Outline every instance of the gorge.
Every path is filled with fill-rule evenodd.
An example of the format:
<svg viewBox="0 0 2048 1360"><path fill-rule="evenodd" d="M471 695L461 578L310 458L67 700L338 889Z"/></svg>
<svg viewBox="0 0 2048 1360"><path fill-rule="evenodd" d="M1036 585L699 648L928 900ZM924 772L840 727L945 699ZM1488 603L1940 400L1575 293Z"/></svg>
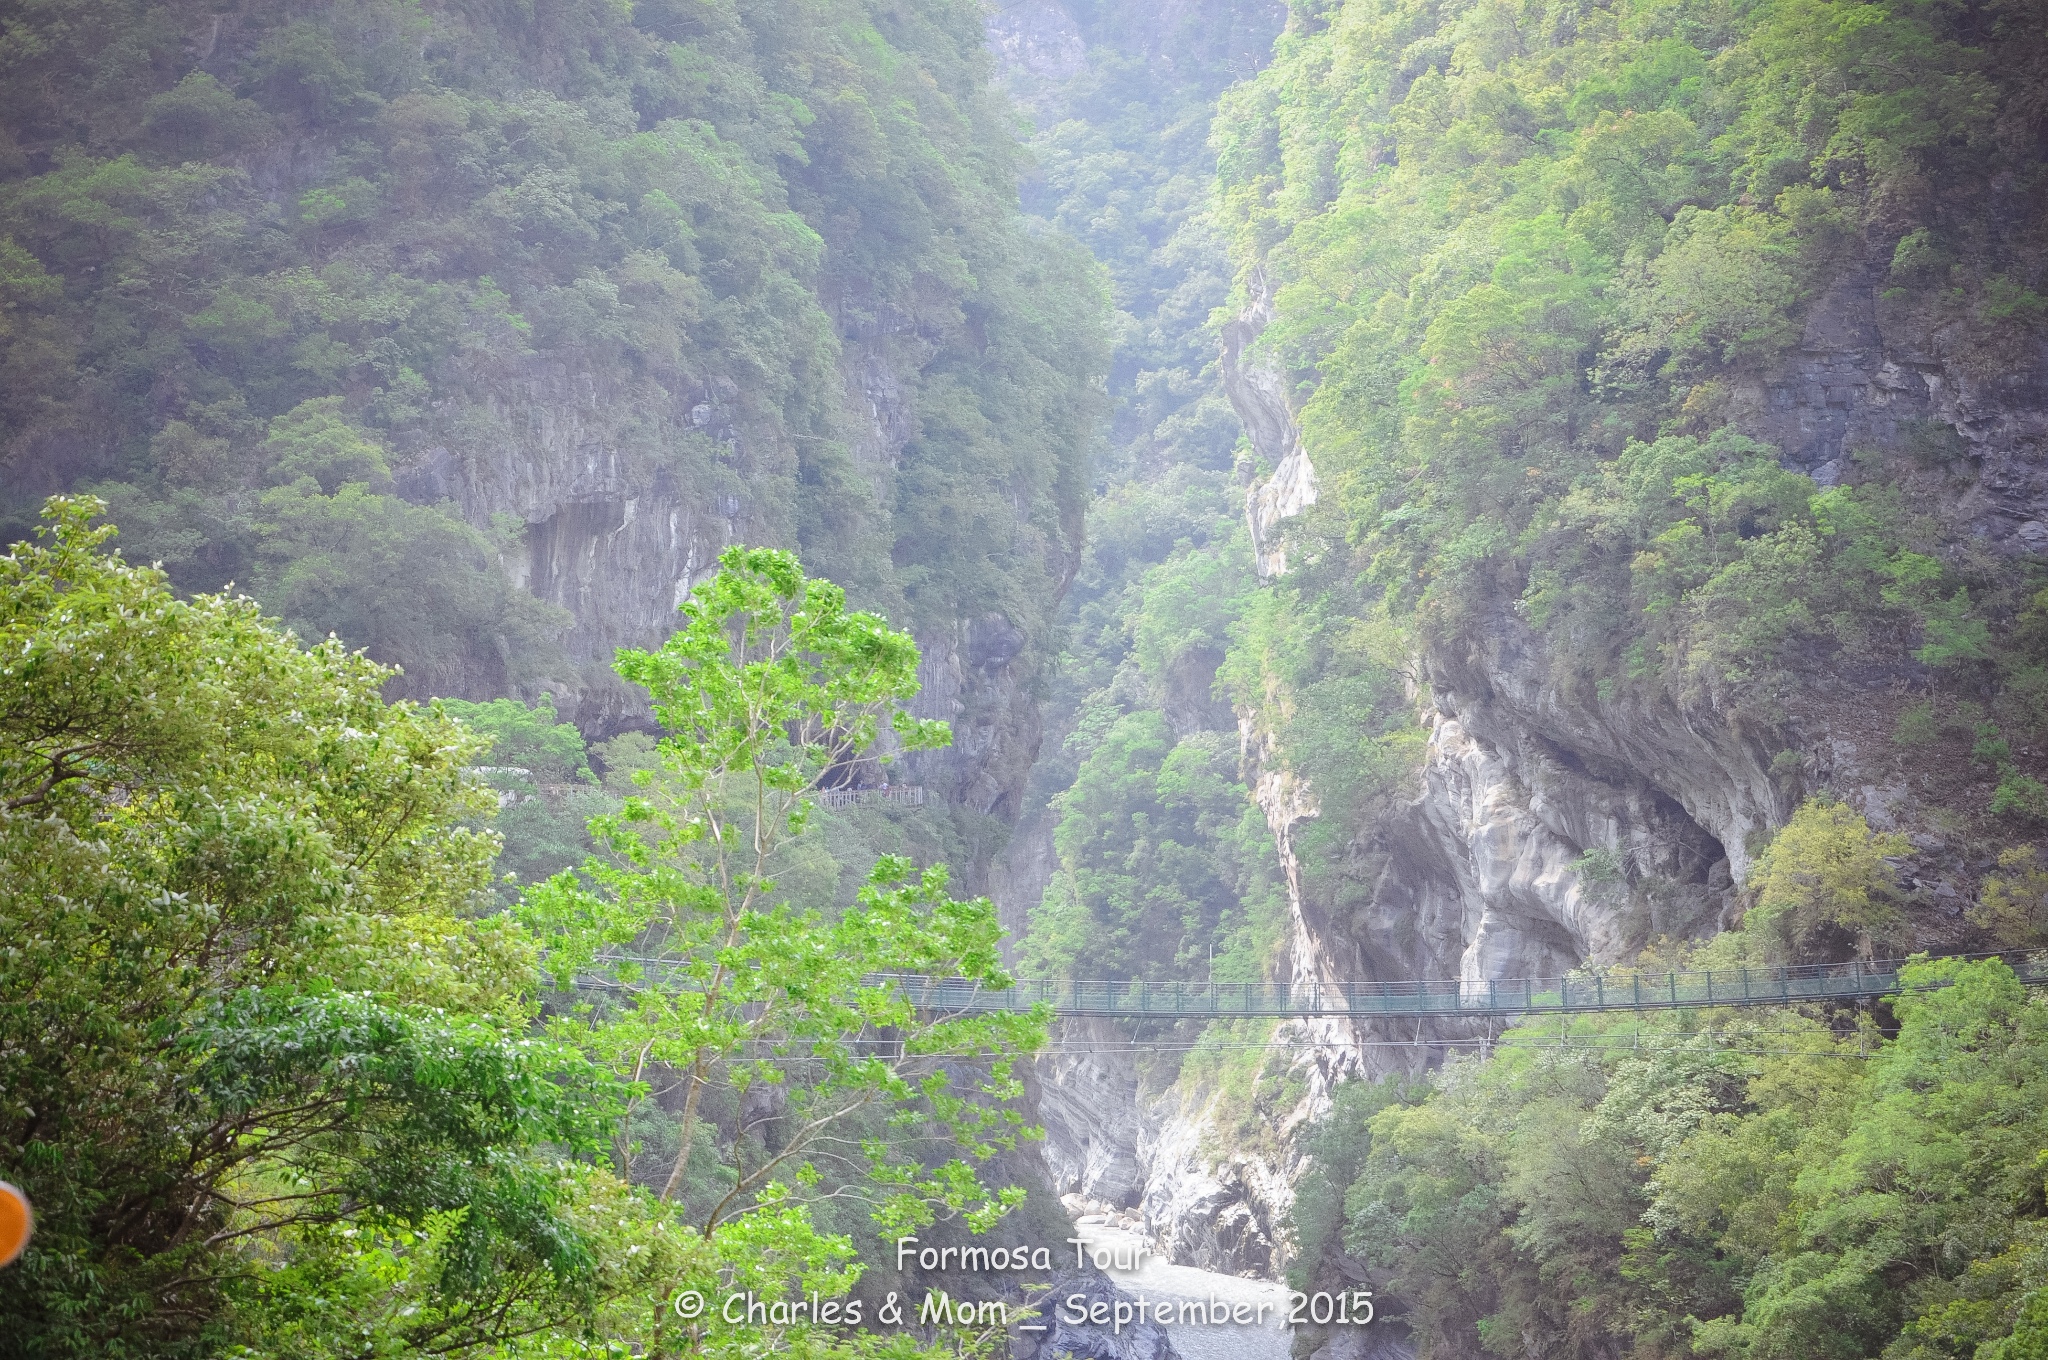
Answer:
<svg viewBox="0 0 2048 1360"><path fill-rule="evenodd" d="M2019 624L2042 507L2043 348L1967 291L2041 249L2027 56L2004 68L2005 133L1893 132L1888 154L1930 169L1886 199L1870 143L1810 141L1815 188L1741 179L1762 80L1847 82L1836 116L1851 127L1857 100L1935 98L1873 74L1874 51L1773 51L1775 16L1746 31L1723 16L1350 5L1293 13L1272 67L1230 88L1214 130L1221 169L1214 225L1229 232L1236 289L1212 325L1220 385L1248 435L1233 496L1244 527L1152 546L1149 575L1122 567L1123 665L1088 702L1164 713L1168 731L1107 753L1122 803L1089 800L1087 754L1062 822L1138 812L1164 827L1172 800L1127 788L1233 726L1201 693L1220 664L1244 771L1278 855L1261 925L1273 965L1297 982L1431 977L1482 980L1633 961L1647 943L1670 953L1736 924L1756 901L1759 856L1804 804L1830 798L1894 842L1906 910L1884 945L1898 952L2020 942L1976 933L1972 899L2039 836L2017 800L2040 774L2017 686L2027 664L1989 639ZM1043 1106L1057 1188L1140 1216L1172 1258L1230 1272L1380 1280L1366 1253L1304 1261L1294 1208L1315 1121L1342 1081L1416 1075L1473 1033L1318 1021L1280 1025L1248 1085L1220 1042L1210 1063L1180 1066L1098 1022L1069 1022L1072 1055L1056 1055ZM1083 826L1057 854L1019 834L1046 887L1033 934L1066 936L1084 902L1102 943L1171 933L1117 888ZM1631 439L1679 456L1698 500L1619 510L1599 468ZM1875 590L1829 598L1799 581L1858 531L1889 560ZM1931 186L1944 174L1987 184L2013 208L1982 218ZM1778 483L1747 491L1680 446L1716 444ZM1114 490L1098 500L1095 552L1131 553ZM1915 251L1945 232L1950 297L1934 303ZM1943 610L1967 601L1989 631L1958 649ZM1165 834L1243 853L1215 817ZM1902 578L1924 560L1953 573L1916 605ZM1659 561L1700 532L1728 537L1702 561ZM1037 51L1078 49L1033 8ZM1863 505L1888 527L1875 534L1820 507ZM1139 976L1206 976L1186 951ZM1821 511L1800 545L1788 494ZM1250 906L1244 875L1210 899ZM1713 183L1733 157L1737 198ZM1940 44L1903 26L1884 41Z"/></svg>
<svg viewBox="0 0 2048 1360"><path fill-rule="evenodd" d="M398 668L383 697L433 701L486 736L503 848L489 909L545 898L661 766L655 714L612 657L660 642L733 544L778 547L917 640L916 716L948 725L950 746L853 752L821 768L830 796L774 863L777 892L828 917L854 909L878 855L950 864L954 889L994 899L1005 965L1028 976L1319 984L2048 950L2048 17L2037 0L1153 0L1123 8L1084 0L650 0L502 5L98 0L0 15L0 520L23 540L48 495L99 496L131 561L159 561L181 597L235 586L309 640L331 634ZM1073 1219L1144 1241L1178 1271L1378 1294L1374 1329L1299 1328L1299 1357L2034 1357L2048 1332L2042 1004L1988 963L1933 1001L1560 1022L1065 1019L1020 1078L1021 1108L1046 1136L1002 1154L1030 1232ZM657 1099L621 1126L677 1166L778 1117L772 1080L698 1128ZM895 1284L836 1185L817 1192L818 1223L861 1242L867 1304Z"/></svg>

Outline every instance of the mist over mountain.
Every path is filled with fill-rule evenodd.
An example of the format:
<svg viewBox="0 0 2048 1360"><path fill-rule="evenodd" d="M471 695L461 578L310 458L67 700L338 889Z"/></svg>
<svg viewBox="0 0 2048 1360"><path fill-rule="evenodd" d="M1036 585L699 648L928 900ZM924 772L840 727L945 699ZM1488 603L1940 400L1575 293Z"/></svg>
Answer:
<svg viewBox="0 0 2048 1360"><path fill-rule="evenodd" d="M987 1304L1022 1296L903 1265L894 1236L1012 1245L1123 1231L1179 1266L1379 1300L1371 1326L1297 1325L1297 1356L2020 1359L2048 1354L2048 1005L2013 969L2048 945L2048 20L2040 1L1026 0L541 0L537 3L69 0L0 8L0 526L9 542L0 691L0 1169L50 1207L42 1243L0 1282L0 1356L870 1354L818 1313L719 1332L674 1310L684 1284L881 1304L943 1286ZM1918 966L1915 994L1861 1001L1474 1020L1351 1016L933 1021L872 978L895 972L1241 985L1661 976L2000 953ZM1015 1329L957 1345L1039 1354ZM929 1324L875 1345L954 1346ZM1061 1343L1136 1354L1082 1326Z"/></svg>

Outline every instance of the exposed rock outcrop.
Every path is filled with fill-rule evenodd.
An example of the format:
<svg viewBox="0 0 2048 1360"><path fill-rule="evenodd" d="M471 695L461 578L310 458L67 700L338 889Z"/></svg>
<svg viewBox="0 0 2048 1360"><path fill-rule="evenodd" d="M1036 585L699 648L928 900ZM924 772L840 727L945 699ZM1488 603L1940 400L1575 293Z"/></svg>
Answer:
<svg viewBox="0 0 2048 1360"><path fill-rule="evenodd" d="M1286 377L1271 365L1246 352L1272 317L1272 296L1263 271L1254 271L1250 284L1250 299L1242 311L1223 326L1220 360L1225 392L1244 426L1256 456L1272 470L1270 475L1248 487L1245 512L1253 546L1255 569L1262 580L1285 574L1286 551L1279 541L1279 525L1315 503L1317 494L1313 464L1303 449L1287 394Z"/></svg>
<svg viewBox="0 0 2048 1360"><path fill-rule="evenodd" d="M1505 610L1466 633L1460 650L1437 649L1417 659L1413 697L1428 738L1415 798L1350 847L1346 889L1306 889L1294 837L1321 814L1314 791L1274 760L1263 713L1239 715L1244 755L1287 877L1292 980L1455 978L1472 981L1545 974L1624 958L1649 937L1701 937L1725 926L1757 846L1815 786L1840 790L1881 829L1911 829L1912 794L1886 770L1896 761L1864 701L1818 700L1767 732L1734 712L1562 691L1543 641ZM1800 349L1775 371L1731 384L1717 395L1724 416L1824 485L1851 478L1859 449L1927 446L1935 453L1907 477L1906 493L1993 551L2040 551L2048 533L2048 347L2009 357L1991 380L1980 356L1949 352L1944 331L1886 312L1881 269L1849 272L1811 310ZM1139 1149L1147 1227L1176 1259L1231 1271L1270 1269L1285 1259L1283 1223L1299 1156L1217 1158L1204 1136L1204 1092L1178 1089L1151 1105ZM1299 440L1281 379L1246 356L1271 309L1256 275L1248 306L1223 332L1225 387L1270 475L1247 489L1247 515L1263 580L1287 571L1283 524L1315 501L1315 471ZM1324 1020L1283 1024L1305 1092L1290 1124L1321 1110L1335 1081L1423 1066L1459 1028ZM1930 895L1957 897L1938 862L1907 867Z"/></svg>
<svg viewBox="0 0 2048 1360"><path fill-rule="evenodd" d="M1221 1273L1276 1278L1288 1262L1285 1216L1292 1203L1292 1184L1299 1171L1298 1155L1274 1156L1242 1147L1225 1148L1215 1134L1216 1100L1214 1092L1176 1084L1155 1101L1138 1152L1145 1174L1141 1213L1153 1239L1171 1262Z"/></svg>
<svg viewBox="0 0 2048 1360"><path fill-rule="evenodd" d="M677 395L652 382L579 366L573 356L555 356L467 376L472 404L411 455L396 481L399 493L419 503L453 500L471 523L524 526L501 564L516 585L568 612L572 621L563 645L572 669L545 683L559 714L592 735L648 723L643 697L616 679L609 666L618 647L653 645L675 628L674 611L732 542L791 543L798 439L729 381ZM903 776L977 812L1013 820L1042 733L1033 686L1039 661L1024 627L998 613L918 630L923 688L915 711L954 726L952 746L907 757ZM913 396L918 374L901 368L932 360L935 350L903 336L882 335L844 345L845 444L874 497L869 514L886 520L896 461L917 427ZM978 884L984 866L964 866Z"/></svg>
<svg viewBox="0 0 2048 1360"><path fill-rule="evenodd" d="M1003 851L990 869L988 888L1003 931L1006 966L1016 965L1018 946L1028 930L1030 912L1039 904L1059 865L1053 838L1053 810L1042 805L1026 808Z"/></svg>
<svg viewBox="0 0 2048 1360"><path fill-rule="evenodd" d="M734 410L735 391L701 391L678 400L657 385L584 366L573 356L558 356L464 373L468 401L435 424L395 477L398 494L418 503L453 501L472 524L518 524L523 532L500 559L513 584L568 611L572 622L562 645L573 668L546 683L562 716L593 732L607 732L644 715L608 666L616 647L648 645L673 628L673 610L696 581L712 570L720 548L750 534L761 508L740 491L739 464L758 462L767 444ZM726 468L727 488L714 493L677 453L678 448ZM768 469L748 467L758 482ZM433 692L460 692L444 684Z"/></svg>
<svg viewBox="0 0 2048 1360"><path fill-rule="evenodd" d="M2048 550L2048 341L2021 329L2006 353L1987 353L1968 348L1963 329L1888 299L1889 243L1869 263L1840 276L1809 311L1798 350L1772 372L1730 383L1726 413L1743 430L1780 448L1784 462L1828 486L1850 478L1858 450L1907 446L1926 456L1903 488L1918 503L1986 545L2009 552Z"/></svg>
<svg viewBox="0 0 2048 1360"><path fill-rule="evenodd" d="M1037 754L1043 730L1037 701L1029 686L1032 677L1028 634L999 613L961 621L947 631L918 630L920 693L910 706L916 716L949 722L953 736L950 746L937 751L913 753L903 759L908 778L942 791L948 801L1013 823L1019 814L1024 783Z"/></svg>
<svg viewBox="0 0 2048 1360"><path fill-rule="evenodd" d="M1011 0L993 7L986 22L987 44L1012 95L1027 106L1042 106L1058 87L1086 67L1086 42L1074 19L1060 0Z"/></svg>
<svg viewBox="0 0 2048 1360"><path fill-rule="evenodd" d="M1285 1265L1285 1236L1281 1229L1298 1166L1243 1147L1217 1156L1215 1092L1180 1085L1147 1095L1140 1080L1129 1039L1104 1020L1072 1019L1061 1022L1060 1045L1037 1065L1036 1111L1046 1136L1039 1150L1053 1192L1100 1212L1136 1208L1155 1249L1175 1264L1230 1274L1271 1276Z"/></svg>
<svg viewBox="0 0 2048 1360"><path fill-rule="evenodd" d="M1148 1137L1139 1078L1125 1038L1108 1022L1083 1017L1060 1021L1059 1044L1035 1065L1037 1119L1047 1135L1039 1148L1054 1195L1073 1196L1113 1209L1131 1208L1142 1202L1147 1178L1140 1161L1140 1147Z"/></svg>

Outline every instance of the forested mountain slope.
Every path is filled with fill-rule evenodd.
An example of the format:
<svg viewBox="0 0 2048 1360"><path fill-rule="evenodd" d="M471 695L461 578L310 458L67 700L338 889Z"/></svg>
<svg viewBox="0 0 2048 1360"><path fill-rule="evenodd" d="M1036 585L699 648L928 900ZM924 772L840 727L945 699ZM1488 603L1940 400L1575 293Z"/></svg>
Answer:
<svg viewBox="0 0 2048 1360"><path fill-rule="evenodd" d="M1011 958L1037 973L1175 979L1503 978L1583 966L1753 965L2048 945L2048 22L2041 0L1381 0L966 4L959 0L90 3L0 8L0 530L17 539L49 492L93 491L160 577L107 560L79 502L6 563L19 704L7 711L8 966L20 996L7 1138L65 1250L4 1281L40 1309L36 1355L249 1343L261 1354L492 1350L702 1352L704 1335L669 1322L670 1227L698 1214L686 1279L731 1281L769 1223L763 1281L803 1268L867 1303L911 1277L880 1257L858 1285L844 1269L892 1223L959 1235L1024 1196L896 1153L900 1130L942 1112L996 1182L1023 1170L1007 1056L966 1105L858 1061L878 971L998 971L992 910L877 854L905 848L998 890ZM1132 1210L1181 1263L1378 1293L1376 1329L1296 1337L1319 1356L2039 1360L2048 1344L2048 1007L1995 962L1920 965L1948 989L1878 1007L1589 1018L1543 1030L1310 1022L1068 1031L1030 1080L1051 1188ZM854 621L895 662L871 700L951 722L953 743L896 769L939 794L931 824L885 800L821 809L738 877L705 867L704 823L761 803L658 775L642 682L695 753L725 615L660 660L642 654L738 542L797 550L732 558L725 598L852 600L917 635ZM611 962L619 1007L566 1001L571 972L624 941L678 941L701 978L729 976L699 889L716 876L726 931L769 929L712 1049L632 960ZM872 1164L778 1185L778 1139L852 1076L933 1106L875 1104L845 1140ZM757 710L720 712L835 795L853 774L821 709ZM374 1072L381 1112L276 1154L270 1110ZM318 1207L257 1223L233 1199L242 1159L319 1173ZM86 701L109 756L82 761L36 723ZM304 650L213 590L232 580L325 649ZM355 1174L419 1107L400 1183ZM839 1343L815 1329L723 1335L732 1353ZM1038 1042L1026 1027L934 1060L927 1077ZM831 1016L778 1009L816 974ZM278 1077L251 1096L242 1069L270 1053ZM408 1056L481 1052L459 1075ZM536 887L601 842L617 853ZM594 1169L548 1181L563 1147Z"/></svg>
<svg viewBox="0 0 2048 1360"><path fill-rule="evenodd" d="M1237 269L1234 396L1267 466L1248 503L1262 576L1225 665L1286 866L1295 977L1497 977L1692 957L1747 964L2048 944L2041 866L2048 519L2048 19L2037 5L1869 3L1543 5L1350 1L1296 10L1269 69L1227 95L1218 117L1219 198ZM1456 1058L1421 1085L1353 1083L1287 1153L1313 1152L1289 1213L1299 1280L1373 1283L1422 1355L2010 1356L2040 1346L2039 1002L1989 964L1935 1003L1851 1012L1606 1021L1515 1033L1496 1056ZM1336 1073L1387 1074L1444 1057L1417 1033L1306 1026L1297 1037L1310 1093Z"/></svg>
<svg viewBox="0 0 2048 1360"><path fill-rule="evenodd" d="M1183 975L1194 959L1231 951L1245 924L1242 897L1256 890L1264 833L1212 855L1214 837L1231 840L1247 808L1237 786L1235 717L1212 691L1231 605L1249 580L1238 512L1240 427L1224 396L1209 316L1228 299L1228 255L1210 215L1214 162L1207 135L1216 97L1262 58L1284 17L1278 7L1231 3L1123 11L1054 5L1015 6L990 20L1006 84L1033 117L1032 172L1023 183L1025 208L1087 247L1107 268L1113 307L1109 442L1094 466L1088 542L1063 617L1065 647L1052 695L1048 745L1035 772L1018 851L1029 852L1035 835L1061 867L1029 891L1033 964L1057 974L1084 969L1145 976Z"/></svg>
<svg viewBox="0 0 2048 1360"><path fill-rule="evenodd" d="M1269 68L1225 94L1213 130L1219 173L1212 224L1230 237L1237 291L1209 339L1245 432L1246 494L1179 502L1189 460L1102 492L1074 659L1102 667L1067 748L1051 874L1030 923L1038 967L1201 978L1229 920L1224 966L1323 979L1502 976L1704 956L1734 965L2048 943L2042 780L2048 218L2048 22L2036 6L1364 4L1295 6ZM1919 1010L1897 1040L1839 1014L1587 1024L1513 1038L1557 1053L1455 1062L1424 1084L1341 1082L1432 1068L1478 1032L1305 1023L1200 1041L1163 1095L1134 1064L1075 1060L1070 1087L1118 1116L1072 1122L1065 1173L1089 1194L1136 1206L1177 1258L1237 1271L1292 1261L1299 1283L1376 1286L1401 1331L1431 1355L2002 1354L2041 1282L2030 1096L1996 1097L2001 1072L2026 1091L2041 1010L1987 973L1947 1012ZM1267 870L1191 749L1228 726L1189 701L1213 673L1280 864ZM1065 49L1044 21L1011 43L1049 68ZM1242 512L1245 531L1175 518L1181 503ZM1950 1180L1934 1169L1973 1144L1982 1155ZM1183 1036L1152 1035L1157 1077ZM1933 1208L1904 1218L1887 1185ZM1083 228L1120 221L1107 198Z"/></svg>
<svg viewBox="0 0 2048 1360"><path fill-rule="evenodd" d="M19 538L46 493L90 488L110 501L131 557L161 560L185 590L237 582L309 637L333 632L406 669L405 694L547 693L591 736L646 718L608 670L614 647L665 636L677 601L729 541L780 544L924 637L931 705L962 722L961 753L931 779L980 811L1010 812L1037 739L1032 700L1052 609L1074 568L1102 359L1096 278L1084 255L1023 227L1015 205L1016 144L987 76L980 13L972 5L428 4L113 3L14 6L0 22L0 378L7 539Z"/></svg>
<svg viewBox="0 0 2048 1360"><path fill-rule="evenodd" d="M1423 821L1387 837L1371 829L1410 765L1293 758L1323 799L1305 868L1319 909L1352 924L1359 966L1396 975L1532 971L1625 954L1656 935L1710 932L1761 846L1804 797L1832 790L1884 827L1917 832L1924 909L1886 946L1966 942L1960 908L1998 851L2035 834L2048 812L2039 774L2043 682L2040 602L2048 399L2048 169L2040 9L1863 4L1534 6L1352 3L1299 12L1271 70L1233 92L1218 121L1222 184L1247 322L1262 328L1245 364L1285 394L1321 499L1286 530L1289 565L1239 693L1299 726L1319 691L1344 690L1383 724L1409 725L1402 685L1420 686L1429 737Z"/></svg>
<svg viewBox="0 0 2048 1360"><path fill-rule="evenodd" d="M1236 715L1214 682L1255 579L1242 511L1250 455L1225 393L1212 316L1230 297L1228 246L1213 217L1214 153L1208 137L1217 97L1264 62L1286 16L1281 6L1236 0L1116 7L1052 0L1001 7L989 22L1004 84L1031 115L1034 171L1024 182L1024 206L1086 245L1107 269L1114 312L1109 441L1095 468L1086 551L1062 615L1064 647L1048 705L1047 734L1016 831L991 883L1025 969L1044 975L1257 979L1270 967L1286 911L1272 835L1244 790ZM1108 1024L1066 1020L1060 1047L1035 1067L1049 1188L1093 1205L1142 1210L1161 1248L1182 1264L1258 1268L1265 1235L1202 1159L1159 1155L1145 1098L1183 1068L1172 1042L1134 1055L1127 1037Z"/></svg>

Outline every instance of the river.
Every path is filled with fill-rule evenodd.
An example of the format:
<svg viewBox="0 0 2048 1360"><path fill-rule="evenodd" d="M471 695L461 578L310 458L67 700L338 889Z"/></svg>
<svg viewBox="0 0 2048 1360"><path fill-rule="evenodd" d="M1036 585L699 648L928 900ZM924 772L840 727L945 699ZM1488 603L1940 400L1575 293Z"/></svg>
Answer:
<svg viewBox="0 0 2048 1360"><path fill-rule="evenodd" d="M1151 1252L1143 1236L1109 1225L1101 1215L1087 1215L1076 1221L1077 1234L1092 1253L1105 1252L1112 1258L1104 1272L1128 1292L1154 1303L1163 1299L1250 1304L1255 1318L1264 1304L1265 1325L1170 1325L1164 1328L1176 1352L1185 1360L1289 1360L1292 1334L1285 1321L1289 1311L1289 1292L1285 1284L1239 1277L1172 1264Z"/></svg>

